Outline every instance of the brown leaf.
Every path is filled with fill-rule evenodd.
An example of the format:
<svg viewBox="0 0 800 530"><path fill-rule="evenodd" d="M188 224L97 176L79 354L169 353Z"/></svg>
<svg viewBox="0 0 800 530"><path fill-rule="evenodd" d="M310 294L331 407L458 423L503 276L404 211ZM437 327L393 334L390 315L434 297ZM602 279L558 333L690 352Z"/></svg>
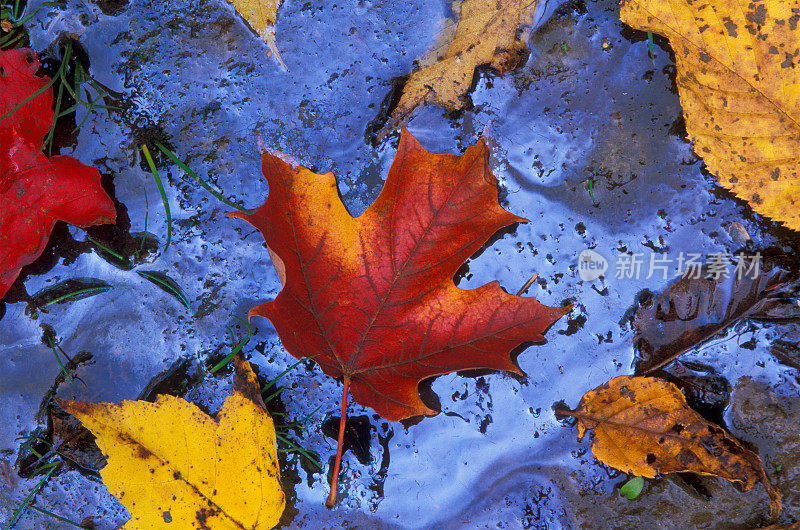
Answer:
<svg viewBox="0 0 800 530"><path fill-rule="evenodd" d="M672 284L662 293L643 296L634 314L633 325L636 333L634 342L639 358L636 374L649 374L665 366L689 349L700 344L745 318L768 319L786 319L800 316L800 307L790 292L794 284L782 284L789 277L785 270L775 267L765 272L759 268L754 278L752 273L715 278L697 277L685 277Z"/></svg>
<svg viewBox="0 0 800 530"><path fill-rule="evenodd" d="M52 444L56 453L85 469L93 471L98 471L107 465L107 461L95 442L96 437L73 416L65 411L60 407L55 405L50 408L52 427Z"/></svg>
<svg viewBox="0 0 800 530"><path fill-rule="evenodd" d="M526 31L518 35L520 28L527 30L532 24L538 0L464 0L460 4L458 23L452 22L442 31L437 44L421 62L421 67L410 75L403 89L398 104L392 111L388 123L377 135L379 140L406 123L411 112L417 107L425 103L437 103L451 110L460 110L464 108L466 95L472 86L476 68L487 65L502 75L514 69L527 54Z"/></svg>
<svg viewBox="0 0 800 530"><path fill-rule="evenodd" d="M675 385L656 378L631 376L619 376L584 395L577 410L556 412L577 418L579 440L589 430L593 430L592 452L599 461L609 466L631 474L651 478L659 474L689 472L717 476L738 484L746 491L761 481L769 495L771 516L776 519L781 509L781 495L771 484L766 476L761 459L720 427L707 421L688 406L683 395Z"/></svg>

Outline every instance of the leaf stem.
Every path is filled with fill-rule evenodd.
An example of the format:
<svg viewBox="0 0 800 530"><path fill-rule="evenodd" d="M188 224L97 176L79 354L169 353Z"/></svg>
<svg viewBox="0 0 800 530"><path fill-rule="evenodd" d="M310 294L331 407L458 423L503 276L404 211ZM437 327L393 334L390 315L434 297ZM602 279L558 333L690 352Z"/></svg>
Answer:
<svg viewBox="0 0 800 530"><path fill-rule="evenodd" d="M538 277L538 273L535 273L524 285L516 294L516 296L521 296L533 283Z"/></svg>
<svg viewBox="0 0 800 530"><path fill-rule="evenodd" d="M326 504L329 508L334 506L336 500L338 480L338 476L340 471L343 449L343 445L346 421L347 407L347 403L349 392L349 386L350 380L348 376L344 376L343 385L343 391L339 429L337 448L334 467L331 484L331 489Z"/></svg>

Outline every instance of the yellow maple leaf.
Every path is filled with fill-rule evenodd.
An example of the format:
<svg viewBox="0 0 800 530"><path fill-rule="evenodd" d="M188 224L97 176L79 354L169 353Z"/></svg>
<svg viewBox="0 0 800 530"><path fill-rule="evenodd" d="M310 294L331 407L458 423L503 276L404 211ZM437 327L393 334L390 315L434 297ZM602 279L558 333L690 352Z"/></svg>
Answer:
<svg viewBox="0 0 800 530"><path fill-rule="evenodd" d="M784 223L790 228L800 231L800 157L800 27L800 2L784 0L721 0L713 2L694 2L690 0L622 0L621 20L637 29L658 33L668 37L675 52L677 67L677 83L690 139L710 171L717 176L719 184L747 202L760 214Z"/></svg>
<svg viewBox="0 0 800 530"><path fill-rule="evenodd" d="M277 12L283 0L229 0L239 14L244 18L254 31L260 35L276 58L283 67L288 70L280 55L276 44L275 27L277 19Z"/></svg>
<svg viewBox="0 0 800 530"><path fill-rule="evenodd" d="M453 22L446 25L439 37L439 42L421 63L421 67L410 75L403 89L399 102L392 112L389 122L378 135L379 139L405 123L410 113L422 103L437 102L451 110L462 110L465 105L464 97L471 87L476 68L485 64L502 74L514 69L527 51L527 33L518 36L518 28L528 29L532 24L537 4L537 0L463 0L460 4L460 13L457 24Z"/></svg>
<svg viewBox="0 0 800 530"><path fill-rule="evenodd" d="M97 438L98 445L108 460L108 465L100 471L104 483L133 516L124 526L125 530L176 528L240 529L257 530L272 528L278 521L285 505L277 460L276 436L272 419L265 410L256 377L244 357L237 356L235 360L234 389L215 418L211 418L195 405L175 396L159 395L155 403L143 401L123 401L118 404L58 400L61 406L80 420Z"/></svg>

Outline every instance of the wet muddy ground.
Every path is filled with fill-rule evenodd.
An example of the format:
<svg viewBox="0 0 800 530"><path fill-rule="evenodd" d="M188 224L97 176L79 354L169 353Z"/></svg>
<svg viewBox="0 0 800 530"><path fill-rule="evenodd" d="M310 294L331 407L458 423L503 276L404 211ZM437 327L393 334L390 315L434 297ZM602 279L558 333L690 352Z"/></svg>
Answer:
<svg viewBox="0 0 800 530"><path fill-rule="evenodd" d="M351 448L344 457L338 506L325 509L341 387L308 362L282 378L286 390L270 406L295 420L320 407L292 438L320 457L322 473L297 454L287 454L281 465L289 501L282 525L288 528L631 528L755 528L768 523L767 497L760 486L744 494L723 480L689 475L647 480L642 494L632 502L618 493L627 476L598 464L572 427L556 419L551 408L560 400L573 408L587 391L617 375L632 374L636 362L630 314L644 291L661 292L674 278L616 278L613 272L617 253L735 252L743 243L729 225L740 222L752 239L750 247L794 254L799 240L717 186L685 140L673 60L666 44L657 40L652 58L646 35L623 26L614 0L567 2L556 9L552 1L542 12L527 63L503 78L483 71L472 94L472 107L455 117L434 106L416 111L408 129L432 152L460 152L486 134L505 208L532 221L503 234L462 269L458 286L472 288L496 279L513 293L536 271L540 275L528 293L548 305L575 304L572 312L549 329L547 343L526 348L516 358L525 378L495 373L461 373L442 376L422 388L423 397L442 414L416 422L388 423L366 408L351 404ZM118 205L120 227L89 233L133 254L145 232L151 236L131 271L87 243L85 231L60 226L43 258L25 270L0 311L0 520L6 521L40 479L17 476L28 455L18 439L48 428L39 406L52 389L60 397L99 401L133 399L162 391L181 394L213 413L231 389L229 372L187 386L202 365L229 352L228 325L244 336L241 319L254 304L273 297L281 287L259 234L244 222L224 217L230 209L191 181L165 157L156 157L173 215L172 244L166 249L167 224L155 183L141 157L140 143L160 140L230 199L255 208L269 191L258 170L259 144L280 150L315 171L336 173L344 203L357 215L377 196L395 151L397 137L374 146L368 132L396 78L408 74L436 36L437 22L449 13L449 2L346 0L322 5L285 0L279 14L276 38L288 71L267 55L267 48L223 0L121 1L70 2L67 9L45 8L30 22L31 47L42 53L66 37L80 44L93 77L109 88L119 109L93 111L74 140L61 150L99 168ZM768 475L784 495L783 523L800 519L800 388L795 370L800 323L743 321L684 355L691 366L710 367L727 392L704 410L761 455ZM35 504L71 520L111 530L129 517L92 471L70 463L53 475L35 497ZM267 320L254 319L254 335L244 351L265 382L293 364ZM28 297L70 279L102 280L114 288L88 298L32 312ZM589 247L609 260L611 271L591 283L578 277L578 255ZM57 380L60 369L42 336L47 332L77 363L73 382ZM15 529L72 527L37 511L26 510ZM159 272L177 281L190 308L136 272ZM774 354L776 342L789 353Z"/></svg>

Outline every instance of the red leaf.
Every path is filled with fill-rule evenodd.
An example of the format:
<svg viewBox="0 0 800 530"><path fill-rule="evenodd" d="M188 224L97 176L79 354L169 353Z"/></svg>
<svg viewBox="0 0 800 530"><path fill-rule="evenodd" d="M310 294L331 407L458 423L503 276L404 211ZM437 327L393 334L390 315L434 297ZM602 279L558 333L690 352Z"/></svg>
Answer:
<svg viewBox="0 0 800 530"><path fill-rule="evenodd" d="M386 419L395 421L421 414L435 415L419 398L418 383L424 379L458 370L482 368L519 372L510 357L511 350L526 341L542 341L544 331L570 308L541 306L534 298L509 295L496 281L470 291L457 288L452 279L458 268L498 230L513 223L527 221L499 207L495 178L488 165L488 150L482 141L461 156L429 153L404 129L400 145L380 197L358 218L351 217L340 200L334 174L319 175L266 153L262 158L262 170L269 183L269 197L251 216L236 212L229 214L246 220L261 231L285 285L276 299L251 309L250 314L270 319L286 349L297 358L313 357L327 375L344 378L346 396L348 384L354 400L375 410Z"/></svg>
<svg viewBox="0 0 800 530"><path fill-rule="evenodd" d="M113 203L100 185L100 171L68 156L55 156L48 159L42 152L43 137L48 133L53 121L52 92L49 88L18 109L13 110L27 98L44 87L50 80L35 75L40 63L31 50L9 50L0 53L0 115L11 114L0 120L0 298L4 295L17 277L22 267L33 262L44 250L55 222L59 220L81 227L115 222L116 216Z"/></svg>

